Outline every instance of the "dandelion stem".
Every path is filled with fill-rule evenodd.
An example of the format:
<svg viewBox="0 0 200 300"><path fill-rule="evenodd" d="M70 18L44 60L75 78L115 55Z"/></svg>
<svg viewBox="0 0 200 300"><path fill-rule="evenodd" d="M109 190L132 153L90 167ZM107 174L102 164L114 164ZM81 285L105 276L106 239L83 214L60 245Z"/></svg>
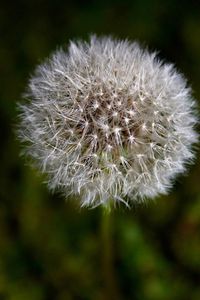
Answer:
<svg viewBox="0 0 200 300"><path fill-rule="evenodd" d="M114 265L114 261L113 228L113 214L111 210L110 203L109 206L103 206L102 213L102 227L101 225L102 242L103 246L102 251L102 267L104 286L104 299L108 299L110 300L114 299L117 300L121 299L118 286L117 281Z"/></svg>

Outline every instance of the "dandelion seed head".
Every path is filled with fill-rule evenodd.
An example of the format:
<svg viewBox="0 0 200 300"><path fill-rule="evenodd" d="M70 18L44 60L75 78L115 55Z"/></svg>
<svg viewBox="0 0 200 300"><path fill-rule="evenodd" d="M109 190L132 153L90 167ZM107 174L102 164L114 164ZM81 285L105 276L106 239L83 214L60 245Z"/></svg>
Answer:
<svg viewBox="0 0 200 300"><path fill-rule="evenodd" d="M59 50L52 55L49 60L39 66L30 80L26 97L28 102L20 105L21 113L21 121L18 133L20 138L25 144L27 154L32 157L39 168L48 175L48 182L51 189L59 188L67 195L71 193L78 195L83 206L95 206L101 204L105 204L109 201L128 203L127 201L141 201L146 198L152 198L160 194L167 193L175 176L185 170L185 164L193 159L192 145L197 141L197 135L194 129L197 119L194 112L195 103L191 95L191 90L187 87L185 78L177 72L171 64L163 64L155 55L140 47L138 43L133 43L126 40L122 41L108 37L99 38L92 36L89 42L71 42L67 51Z"/></svg>

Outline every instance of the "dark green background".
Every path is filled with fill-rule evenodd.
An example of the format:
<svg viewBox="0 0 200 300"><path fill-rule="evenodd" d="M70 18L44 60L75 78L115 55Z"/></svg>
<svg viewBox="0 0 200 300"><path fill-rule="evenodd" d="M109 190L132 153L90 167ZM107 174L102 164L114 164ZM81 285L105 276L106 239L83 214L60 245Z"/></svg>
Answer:
<svg viewBox="0 0 200 300"><path fill-rule="evenodd" d="M176 0L160 1L156 0L152 1L141 0L133 1L65 1L25 0L23 1L2 1L0 7L0 99L1 103L0 120L1 135L0 144L0 299L19 300L40 300L97 299L188 300L200 300L200 188L199 179L200 169L199 158L189 170L189 174L178 178L172 191L169 196L161 197L155 201L129 211L123 207L114 211L110 218L102 217L101 208L92 210L84 209L80 210L75 198L65 202L60 194L52 195L42 183L43 177L26 165L26 160L19 157L20 145L13 132L17 122L16 102L20 102L29 77L35 66L59 46L68 43L69 39L80 38L88 38L89 33L112 34L117 37L135 39L148 46L152 50L157 49L161 58L175 63L178 69L184 73L193 89L195 98L200 99L200 1L195 0L185 1Z"/></svg>

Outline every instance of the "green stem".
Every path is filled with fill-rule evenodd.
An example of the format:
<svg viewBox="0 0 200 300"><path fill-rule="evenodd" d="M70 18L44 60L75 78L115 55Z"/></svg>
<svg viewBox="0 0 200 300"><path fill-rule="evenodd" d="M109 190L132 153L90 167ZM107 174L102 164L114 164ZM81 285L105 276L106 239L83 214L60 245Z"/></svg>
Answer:
<svg viewBox="0 0 200 300"><path fill-rule="evenodd" d="M107 206L108 207L103 207L102 216L102 244L103 242L102 249L102 263L104 283L104 299L114 300L118 300L120 299L119 292L114 265L114 261L113 228L113 215L111 212L111 208Z"/></svg>

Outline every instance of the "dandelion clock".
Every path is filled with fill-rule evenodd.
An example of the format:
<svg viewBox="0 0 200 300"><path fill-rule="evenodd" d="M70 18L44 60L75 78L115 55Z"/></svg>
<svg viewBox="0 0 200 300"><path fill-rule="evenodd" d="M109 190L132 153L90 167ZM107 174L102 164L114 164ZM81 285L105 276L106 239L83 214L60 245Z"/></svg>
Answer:
<svg viewBox="0 0 200 300"><path fill-rule="evenodd" d="M29 82L26 94L26 102L20 105L20 123L18 134L24 144L25 152L48 178L48 184L51 189L60 189L66 196L71 193L77 195L82 206L89 206L93 207L100 204L106 205L111 202L115 204L121 202L128 204L142 201L147 198L153 198L158 195L167 193L176 175L185 171L186 163L191 162L193 158L192 146L198 140L194 127L197 121L194 102L184 77L176 71L173 65L164 63L157 58L155 53L151 53L140 47L139 43L105 37L101 38L92 36L89 42L76 41L70 43L67 51L58 50L45 62L37 67Z"/></svg>

